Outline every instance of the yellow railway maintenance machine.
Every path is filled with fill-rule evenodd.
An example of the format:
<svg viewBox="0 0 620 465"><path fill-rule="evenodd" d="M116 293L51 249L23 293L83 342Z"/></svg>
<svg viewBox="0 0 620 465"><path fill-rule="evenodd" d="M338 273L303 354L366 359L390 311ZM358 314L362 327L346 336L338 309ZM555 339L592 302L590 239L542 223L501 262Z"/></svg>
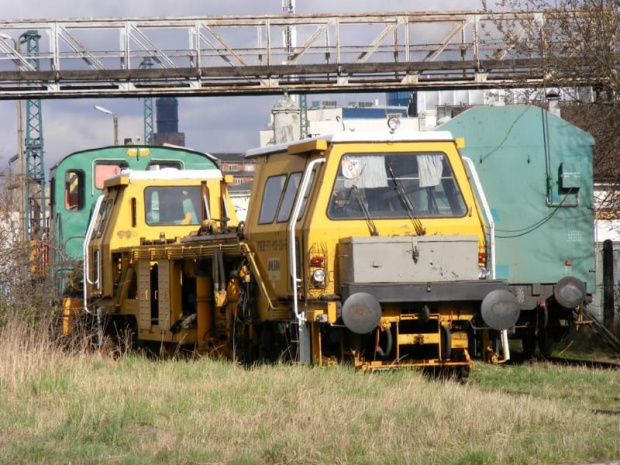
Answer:
<svg viewBox="0 0 620 465"><path fill-rule="evenodd" d="M195 283L195 279L187 279L187 273L162 260L150 260L150 247L165 248L166 252L182 238L189 238L200 231L226 231L231 227L236 230L237 222L233 207L227 192L227 184L231 180L224 178L219 169L199 170L178 170L169 168L156 171L126 171L105 181L103 193L96 202L84 243L83 275L76 278L72 290L63 299L64 314L63 327L64 334L72 334L76 318L86 313L108 321L108 330L129 329L137 340L144 341L196 343L195 329L178 337L170 331L172 323L186 315L195 314L195 289L190 292L190 285ZM172 294L166 291L171 287L175 288ZM75 291L83 291L82 297Z"/></svg>
<svg viewBox="0 0 620 465"><path fill-rule="evenodd" d="M415 133L394 131L382 133L343 133L250 151L247 156L258 162L245 226L219 220L232 216L223 180L195 182L209 208L200 207L203 224L193 235L178 225L159 228L148 221L148 194L159 183L143 179L132 196L122 193L133 185L119 179L108 183L101 211L94 220L93 236L88 242L87 276L96 283L87 286L84 305L102 318L133 330L140 341L195 344L199 351L247 361L289 359L322 365L348 361L361 370L409 366L449 368L468 374L472 348L490 362L508 359L506 330L514 326L519 314L517 301L507 290L507 283L492 279L492 251L488 241L484 215L478 205L456 142L448 132ZM118 236L124 229L124 236L143 237L138 244L125 244ZM119 221L121 216L137 224L135 232ZM131 211L132 199L139 199Z"/></svg>

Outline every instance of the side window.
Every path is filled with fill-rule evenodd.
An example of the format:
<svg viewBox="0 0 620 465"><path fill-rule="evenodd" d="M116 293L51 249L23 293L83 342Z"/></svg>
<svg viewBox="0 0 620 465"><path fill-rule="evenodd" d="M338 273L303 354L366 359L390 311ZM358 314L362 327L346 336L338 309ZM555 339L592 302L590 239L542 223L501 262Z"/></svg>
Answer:
<svg viewBox="0 0 620 465"><path fill-rule="evenodd" d="M313 189L313 184L315 175L315 171L312 171L309 182L307 191L306 192L303 199L302 204L298 218L298 220L303 216L307 204L308 198L310 195Z"/></svg>
<svg viewBox="0 0 620 465"><path fill-rule="evenodd" d="M94 182L95 188L99 189L103 189L105 180L113 176L120 174L121 170L128 167L127 163L123 161L102 161L94 163Z"/></svg>
<svg viewBox="0 0 620 465"><path fill-rule="evenodd" d="M108 199L103 206L99 219L99 224L98 224L96 237L99 238L101 237L105 229L113 204L113 199Z"/></svg>
<svg viewBox="0 0 620 465"><path fill-rule="evenodd" d="M166 168L172 168L180 170L183 169L182 163L180 161L168 160L155 160L148 163L147 167L147 171L155 171Z"/></svg>
<svg viewBox="0 0 620 465"><path fill-rule="evenodd" d="M56 191L56 178L54 175L50 180L50 203L52 211L53 212L56 210L56 197L55 199ZM53 213L52 217L54 217Z"/></svg>
<svg viewBox="0 0 620 465"><path fill-rule="evenodd" d="M146 203L145 201L146 209L146 223L150 225L153 224L160 224L160 218L159 197L159 193L156 189L147 188L145 193Z"/></svg>
<svg viewBox="0 0 620 465"><path fill-rule="evenodd" d="M279 202L284 186L286 175L279 175L268 178L264 189L259 218L259 224L263 224L272 223L275 217Z"/></svg>
<svg viewBox="0 0 620 465"><path fill-rule="evenodd" d="M201 199L203 207L201 211L201 220L210 219L212 217L210 205L210 194L208 186L206 181L203 181L200 186L201 192ZM228 216L223 212L225 212L225 208L221 208L221 216ZM222 198L222 204L226 205L225 204L223 197Z"/></svg>
<svg viewBox="0 0 620 465"><path fill-rule="evenodd" d="M65 187L64 191L65 203L65 209L68 211L78 211L84 209L85 199L85 176L83 170L68 170L65 174Z"/></svg>
<svg viewBox="0 0 620 465"><path fill-rule="evenodd" d="M132 198L131 201L131 226L135 228L137 225L137 202L136 198Z"/></svg>
<svg viewBox="0 0 620 465"><path fill-rule="evenodd" d="M289 176L284 195L280 208L277 219L278 222L285 222L289 220L292 210L294 203L295 198L299 187L301 178L301 173L294 173Z"/></svg>

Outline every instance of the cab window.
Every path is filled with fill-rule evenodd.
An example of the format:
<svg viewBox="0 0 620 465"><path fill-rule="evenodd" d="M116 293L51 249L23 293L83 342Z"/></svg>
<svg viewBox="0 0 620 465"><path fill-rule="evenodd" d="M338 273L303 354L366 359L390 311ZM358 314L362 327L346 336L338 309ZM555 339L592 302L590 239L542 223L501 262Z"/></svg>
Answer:
<svg viewBox="0 0 620 465"><path fill-rule="evenodd" d="M315 171L313 170L310 175L310 179L308 184L308 188L306 192L302 201L302 206L299 213L298 220L303 217L308 200L308 198L313 189L313 184L315 175Z"/></svg>
<svg viewBox="0 0 620 465"><path fill-rule="evenodd" d="M201 190L200 186L158 186L145 188L145 212L146 216L145 220L148 225L199 225L201 216Z"/></svg>
<svg viewBox="0 0 620 465"><path fill-rule="evenodd" d="M280 208L278 214L277 222L284 222L288 221L292 212L293 207L296 194L298 190L301 178L301 173L299 172L290 175L288 180Z"/></svg>
<svg viewBox="0 0 620 465"><path fill-rule="evenodd" d="M265 184L259 217L259 224L266 224L271 223L274 221L279 202L284 186L286 178L286 175L279 175L277 176L273 176L268 178Z"/></svg>
<svg viewBox="0 0 620 465"><path fill-rule="evenodd" d="M101 190L104 186L104 181L110 177L118 175L124 169L128 168L128 163L124 161L97 161L94 165L94 176L93 176L95 188Z"/></svg>
<svg viewBox="0 0 620 465"><path fill-rule="evenodd" d="M341 159L339 171L333 187L331 200L328 209L328 217L335 219L395 218L420 217L459 217L466 213L465 203L446 155L442 153L368 153L364 154L346 154Z"/></svg>
<svg viewBox="0 0 620 465"><path fill-rule="evenodd" d="M101 212L99 218L99 222L97 228L96 237L99 238L101 237L104 231L108 221L110 214L114 201L112 198L108 198L101 208Z"/></svg>
<svg viewBox="0 0 620 465"><path fill-rule="evenodd" d="M157 171L157 170L170 168L180 170L184 167L180 161L168 160L154 160L149 162L147 166L147 171Z"/></svg>
<svg viewBox="0 0 620 465"><path fill-rule="evenodd" d="M83 170L68 170L65 174L65 188L64 190L65 206L66 211L78 211L84 209L85 197L85 176Z"/></svg>

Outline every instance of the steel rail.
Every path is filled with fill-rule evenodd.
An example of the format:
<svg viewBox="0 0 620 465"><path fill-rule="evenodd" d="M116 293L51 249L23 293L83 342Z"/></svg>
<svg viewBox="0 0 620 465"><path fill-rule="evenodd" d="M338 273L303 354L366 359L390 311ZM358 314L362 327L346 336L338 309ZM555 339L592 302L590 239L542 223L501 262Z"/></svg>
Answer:
<svg viewBox="0 0 620 465"><path fill-rule="evenodd" d="M609 362L580 359L576 359L559 357L550 357L540 361L543 362L547 362L552 363L557 365L576 366L589 368L594 369L620 370L620 362Z"/></svg>

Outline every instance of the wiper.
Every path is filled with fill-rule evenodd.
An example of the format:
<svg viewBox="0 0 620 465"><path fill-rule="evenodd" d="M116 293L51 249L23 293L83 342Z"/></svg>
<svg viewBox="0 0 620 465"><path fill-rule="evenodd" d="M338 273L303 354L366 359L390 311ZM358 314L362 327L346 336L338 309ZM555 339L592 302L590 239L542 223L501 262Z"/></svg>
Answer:
<svg viewBox="0 0 620 465"><path fill-rule="evenodd" d="M371 236L378 236L379 234L375 224L371 217L370 213L367 206L362 197L357 186L353 185L350 190L349 196L354 196L358 203L363 213L368 226L370 231Z"/></svg>
<svg viewBox="0 0 620 465"><path fill-rule="evenodd" d="M420 220L415 216L415 209L401 184L397 180L395 176L390 162L388 162L387 165L390 176L390 178L394 185L394 189L395 189L401 202L405 208L410 219L413 225L415 231L417 235L424 235L426 231Z"/></svg>
<svg viewBox="0 0 620 465"><path fill-rule="evenodd" d="M436 200L435 191L435 187L434 186L430 187L425 188L425 189L427 193L428 205L428 211L434 214L439 215L439 208Z"/></svg>

